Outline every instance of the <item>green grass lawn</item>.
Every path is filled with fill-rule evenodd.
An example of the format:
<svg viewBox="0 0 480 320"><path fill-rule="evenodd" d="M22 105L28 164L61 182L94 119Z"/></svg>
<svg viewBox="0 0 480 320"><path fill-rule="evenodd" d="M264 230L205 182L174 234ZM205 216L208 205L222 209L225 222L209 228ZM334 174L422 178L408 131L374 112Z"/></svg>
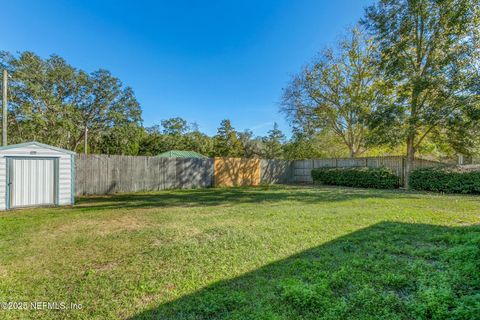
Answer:
<svg viewBox="0 0 480 320"><path fill-rule="evenodd" d="M0 212L0 302L61 302L82 304L82 310L0 310L1 319L242 319L480 319L480 197L339 188L279 187L169 191L84 198L73 208L50 208Z"/></svg>

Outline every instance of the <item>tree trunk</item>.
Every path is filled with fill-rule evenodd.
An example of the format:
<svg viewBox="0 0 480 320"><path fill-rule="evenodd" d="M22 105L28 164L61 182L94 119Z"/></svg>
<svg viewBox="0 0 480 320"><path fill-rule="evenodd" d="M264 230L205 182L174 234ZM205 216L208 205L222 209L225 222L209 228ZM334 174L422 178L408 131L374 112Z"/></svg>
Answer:
<svg viewBox="0 0 480 320"><path fill-rule="evenodd" d="M350 158L355 158L357 156L357 152L355 151L353 146L349 146L350 156Z"/></svg>
<svg viewBox="0 0 480 320"><path fill-rule="evenodd" d="M410 189L409 180L410 174L413 169L415 156L415 147L414 145L415 135L410 133L407 139L407 150L405 170L405 175L404 179L405 187L406 189Z"/></svg>

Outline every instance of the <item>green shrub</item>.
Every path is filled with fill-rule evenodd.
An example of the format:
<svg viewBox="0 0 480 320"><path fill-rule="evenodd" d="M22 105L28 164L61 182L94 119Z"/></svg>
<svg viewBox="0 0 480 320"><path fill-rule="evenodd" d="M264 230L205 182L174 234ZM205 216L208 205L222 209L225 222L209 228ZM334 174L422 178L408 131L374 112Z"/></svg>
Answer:
<svg viewBox="0 0 480 320"><path fill-rule="evenodd" d="M423 168L414 170L410 175L409 181L412 189L430 191L450 193L479 194L480 192L480 171L468 171L459 167L433 167L431 168Z"/></svg>
<svg viewBox="0 0 480 320"><path fill-rule="evenodd" d="M312 170L312 177L314 182L329 185L334 185L354 187L389 189L398 188L399 184L399 178L394 174L392 170L385 168L354 167L356 168L324 168Z"/></svg>

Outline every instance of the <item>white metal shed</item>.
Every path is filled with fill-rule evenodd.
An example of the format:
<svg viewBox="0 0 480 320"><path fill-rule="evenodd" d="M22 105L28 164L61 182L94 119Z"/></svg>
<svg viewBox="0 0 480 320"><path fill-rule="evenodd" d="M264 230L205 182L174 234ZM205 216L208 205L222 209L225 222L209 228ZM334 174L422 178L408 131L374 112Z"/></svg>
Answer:
<svg viewBox="0 0 480 320"><path fill-rule="evenodd" d="M70 205L74 204L75 166L75 152L70 151L39 143L34 141L25 143L0 147L0 210L6 210L15 208L41 206L60 205Z"/></svg>

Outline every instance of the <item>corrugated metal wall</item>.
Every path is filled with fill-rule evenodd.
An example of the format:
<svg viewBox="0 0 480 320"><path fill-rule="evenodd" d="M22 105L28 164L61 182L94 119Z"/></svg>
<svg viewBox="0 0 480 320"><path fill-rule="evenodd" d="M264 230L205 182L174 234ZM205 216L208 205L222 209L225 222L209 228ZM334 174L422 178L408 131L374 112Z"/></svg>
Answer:
<svg viewBox="0 0 480 320"><path fill-rule="evenodd" d="M39 205L55 204L55 160L51 159L11 159L10 172L10 180L11 208Z"/></svg>
<svg viewBox="0 0 480 320"><path fill-rule="evenodd" d="M5 210L7 203L7 197L6 199L7 192L6 188L7 184L6 178L7 157L22 157L53 158L58 159L58 203L61 205L68 205L72 204L73 197L72 196L72 170L71 168L72 158L70 154L36 145L27 145L0 151L0 210Z"/></svg>

